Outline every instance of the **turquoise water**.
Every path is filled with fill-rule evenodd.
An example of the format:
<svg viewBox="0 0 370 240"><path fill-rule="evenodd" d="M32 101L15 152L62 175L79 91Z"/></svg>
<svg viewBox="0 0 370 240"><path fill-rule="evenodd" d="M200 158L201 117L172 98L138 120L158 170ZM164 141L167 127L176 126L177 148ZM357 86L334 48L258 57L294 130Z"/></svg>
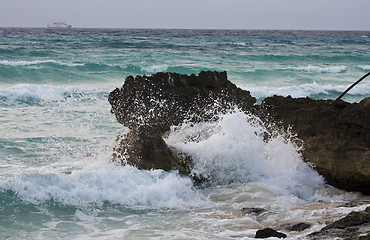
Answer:
<svg viewBox="0 0 370 240"><path fill-rule="evenodd" d="M255 230L265 227L281 228L281 223L307 219L315 225L308 231L319 229L327 218L337 218L354 209L348 208L335 208L336 204L355 198L354 194L340 192L330 195L323 194L324 180L306 164L302 160L297 146L281 137L266 143L254 133L265 131L252 116L237 112L223 115L219 122L190 126L183 124L166 139L167 143L197 157L197 171L214 176L214 183L209 186L194 186L190 179L180 176L175 172L143 171L130 167L117 166L111 162L112 149L117 135L128 131L125 127L117 123L107 100L109 92L122 85L127 75L149 75L161 70L189 74L205 70L227 71L229 79L238 86L249 91L260 101L267 96L278 95L319 99L335 99L352 83L370 70L370 32L189 30L157 30L77 29L60 30L44 29L0 29L0 163L0 239L56 239L61 238L82 239L91 238L106 239L247 239L254 236ZM366 79L343 97L345 101L356 102L370 95L370 81ZM244 207L264 207L269 211L263 216L243 216L240 211ZM188 143L185 139L195 134L198 141ZM291 238L299 238L303 233L291 233L285 230Z"/></svg>

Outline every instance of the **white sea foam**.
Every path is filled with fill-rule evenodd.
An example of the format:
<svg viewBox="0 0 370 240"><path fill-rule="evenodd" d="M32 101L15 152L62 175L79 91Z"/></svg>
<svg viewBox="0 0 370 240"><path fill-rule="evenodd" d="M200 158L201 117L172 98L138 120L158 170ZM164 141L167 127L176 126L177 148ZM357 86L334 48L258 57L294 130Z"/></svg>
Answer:
<svg viewBox="0 0 370 240"><path fill-rule="evenodd" d="M309 72L322 73L341 73L347 71L347 66L336 66L328 67L310 66L307 66L303 67L294 67L292 68L293 70Z"/></svg>
<svg viewBox="0 0 370 240"><path fill-rule="evenodd" d="M25 61L17 61L1 60L0 63L1 65L12 66L22 66L37 65L41 64L50 63L58 65L69 66L69 67L80 66L84 65L85 64L77 63L68 63L56 60L43 60Z"/></svg>
<svg viewBox="0 0 370 240"><path fill-rule="evenodd" d="M155 65L153 66L143 66L142 65L141 70L149 73L154 73L167 71L168 67L167 65Z"/></svg>
<svg viewBox="0 0 370 240"><path fill-rule="evenodd" d="M92 91L81 90L81 89L70 87L57 86L49 85L25 84L20 84L12 87L6 88L0 88L0 97L6 98L6 102L11 103L15 101L28 101L30 100L35 101L48 102L57 101L61 101L72 94L78 94L83 95L86 93L92 93Z"/></svg>
<svg viewBox="0 0 370 240"><path fill-rule="evenodd" d="M369 71L370 69L370 65L360 65L359 68L365 71Z"/></svg>
<svg viewBox="0 0 370 240"><path fill-rule="evenodd" d="M326 95L330 96L330 94L337 93L341 93L348 88L351 84L345 85L336 85L322 84L315 82L311 83L293 86L279 87L254 87L248 86L243 88L251 92L251 95L257 98L261 99L266 97L275 95L286 96L290 95L295 98L304 97L308 97L320 94ZM370 94L370 85L365 83L361 83L346 94L348 95L361 95L365 96Z"/></svg>
<svg viewBox="0 0 370 240"><path fill-rule="evenodd" d="M226 184L233 182L241 183L250 182L257 182L264 183L266 188L278 194L289 195L296 195L304 199L309 199L314 195L315 189L323 185L323 180L310 166L303 162L297 146L284 136L279 136L271 138L267 143L264 139L266 131L257 118L235 110L235 112L225 114L220 116L220 120L212 123L188 124L183 124L179 128L175 128L166 141L170 146L192 155L195 160L192 174L204 176L217 183Z"/></svg>
<svg viewBox="0 0 370 240"><path fill-rule="evenodd" d="M248 45L244 42L236 42L232 44L235 44L233 45L240 46L246 46Z"/></svg>
<svg viewBox="0 0 370 240"><path fill-rule="evenodd" d="M130 166L123 167L100 163L85 167L83 169L73 171L69 174L62 173L48 172L42 168L24 172L16 176L0 178L0 190L11 190L17 193L23 200L36 204L41 204L52 199L60 203L82 207L95 206L101 206L106 202L132 207L161 207L176 208L187 207L200 204L201 200L201 196L193 189L192 181L188 178L180 177L177 173L173 172L169 173L161 170L142 171Z"/></svg>

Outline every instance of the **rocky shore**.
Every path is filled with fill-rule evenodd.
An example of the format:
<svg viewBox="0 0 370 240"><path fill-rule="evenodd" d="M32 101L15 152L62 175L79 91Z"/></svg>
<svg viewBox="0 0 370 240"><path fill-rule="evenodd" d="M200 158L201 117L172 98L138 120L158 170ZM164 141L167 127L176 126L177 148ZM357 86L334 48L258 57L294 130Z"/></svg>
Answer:
<svg viewBox="0 0 370 240"><path fill-rule="evenodd" d="M184 153L179 153L168 147L162 137L173 125L177 125L186 120L193 122L206 121L215 118L218 113L226 112L236 106L247 112L257 100L249 94L250 93L239 88L228 80L226 72L201 72L198 76L194 75L188 76L175 73L158 73L152 76L127 77L122 88L111 92L108 99L112 107L112 111L120 123L130 128L130 132L125 136L119 136L117 146L114 150L115 161L125 164L133 165L140 169L152 169L177 170L183 174L189 174L192 163L191 158Z"/></svg>
<svg viewBox="0 0 370 240"><path fill-rule="evenodd" d="M120 123L132 130L126 135L117 137L117 145L114 152L114 161L135 166L141 169L152 169L177 170L183 174L189 174L192 164L192 159L184 153L180 153L168 147L162 137L173 125L177 125L186 120L193 122L213 120L219 112L226 112L236 107L246 112L250 112L260 117L271 130L290 128L304 144L302 154L305 160L311 163L318 172L323 175L329 184L342 189L370 194L370 98L366 98L359 103L348 103L341 100L313 100L309 98L297 98L275 96L267 98L259 105L255 105L256 100L249 92L239 88L228 80L226 72L209 72L202 72L197 76L193 74L189 76L175 73L158 73L152 76L127 77L121 89L117 88L109 94L109 101L112 106L112 111Z"/></svg>
<svg viewBox="0 0 370 240"><path fill-rule="evenodd" d="M189 175L192 167L192 157L180 152L167 146L162 137L169 131L171 126L180 124L185 121L196 122L216 120L218 113L225 113L237 107L244 112L251 113L259 117L270 131L290 131L297 135L297 144L303 144L302 156L326 179L327 183L338 188L350 191L357 191L370 195L370 98L363 99L360 103L348 103L341 100L315 100L308 98L297 98L275 96L267 98L259 105L255 105L256 99L247 91L240 89L228 80L226 72L209 72L188 76L175 73L158 73L152 76L127 77L123 86L112 91L109 96L109 102L118 121L131 130L125 135L117 137L117 144L114 150L113 160L123 165L127 164L142 169L162 169L167 171L176 170L185 175ZM370 206L364 211L351 213L345 217L329 224L319 231L307 235L306 239L329 239L339 237L345 239L362 240L369 239L370 219ZM284 238L288 235L266 227L257 232L255 238L264 238L273 237ZM301 223L282 227L288 231L302 231L311 227L309 223ZM242 214L262 214L266 209L256 208L244 208ZM199 176L190 176L197 181L205 181Z"/></svg>
<svg viewBox="0 0 370 240"><path fill-rule="evenodd" d="M328 225L320 230L321 231L314 232L308 235L308 238L314 240L331 239L335 239L339 237L346 240L366 240L370 239L370 207L368 207L363 211L358 211L352 212L346 216Z"/></svg>
<svg viewBox="0 0 370 240"><path fill-rule="evenodd" d="M303 239L310 240L316 240L339 239L337 238L348 240L366 240L370 239L370 207L368 207L363 211L355 211L350 213L344 217L330 223L318 231L313 232L306 235ZM271 228L267 228L261 229L257 231L254 238L263 238L263 239L272 237L279 238L288 238L289 234L293 233L302 232L306 230L311 228L311 224L304 222L300 222L294 224L282 225L280 230L278 231ZM354 201L347 204L370 204L370 201ZM245 211L244 209L241 211Z"/></svg>
<svg viewBox="0 0 370 240"><path fill-rule="evenodd" d="M274 96L265 99L259 107L262 114L258 114L268 122L272 122L278 126L287 129L291 126L291 129L303 143L304 150L302 152L304 159L312 164L319 173L324 176L328 184L332 185L338 188L350 191L357 191L370 195L370 98L366 98L358 103L350 103L339 100L315 100L308 98L300 98L296 99L289 97Z"/></svg>

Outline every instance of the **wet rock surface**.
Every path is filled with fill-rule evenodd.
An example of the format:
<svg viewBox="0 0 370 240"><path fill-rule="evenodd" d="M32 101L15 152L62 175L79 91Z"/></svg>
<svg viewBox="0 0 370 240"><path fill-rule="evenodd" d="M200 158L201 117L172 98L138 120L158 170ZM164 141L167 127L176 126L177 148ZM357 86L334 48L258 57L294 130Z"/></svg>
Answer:
<svg viewBox="0 0 370 240"><path fill-rule="evenodd" d="M247 110L256 102L255 98L251 96L249 92L239 88L228 80L226 72L200 72L198 76L193 74L189 76L175 73L158 73L151 76L138 76L135 78L131 76L127 77L124 84L121 89L117 88L111 92L108 99L112 107L111 111L114 113L118 121L124 125L132 129L142 129L147 132L154 133L163 133L169 130L171 125L177 125L181 123L186 119L194 122L207 120L213 118L216 114L227 111L236 105L243 110Z"/></svg>
<svg viewBox="0 0 370 240"><path fill-rule="evenodd" d="M264 229L256 231L255 238L267 238L271 237L282 238L286 238L287 236L286 234L282 233L270 228L266 228Z"/></svg>
<svg viewBox="0 0 370 240"><path fill-rule="evenodd" d="M108 100L112 106L111 110L115 115L118 121L131 130L124 138L118 138L118 143L115 149L114 159L122 164L134 165L140 169L154 169L175 170L188 175L191 164L191 158L168 148L162 137L172 126L181 124L185 119L193 122L206 121L214 118L220 113L228 111L236 106L245 111L251 108L256 100L249 92L239 88L228 80L226 72L208 72L200 72L198 76L194 75L185 75L174 73L159 73L149 76L127 77L121 89L117 88L109 94Z"/></svg>
<svg viewBox="0 0 370 240"><path fill-rule="evenodd" d="M291 231L300 232L305 230L311 227L311 224L303 222L300 222L300 223L284 225L283 227L288 230Z"/></svg>
<svg viewBox="0 0 370 240"><path fill-rule="evenodd" d="M313 240L329 239L334 238L338 238L349 240L366 240L370 239L370 206L365 211L357 212L353 212L349 214L345 217L336 221L333 223L328 225L319 231L309 234L309 238Z"/></svg>
<svg viewBox="0 0 370 240"><path fill-rule="evenodd" d="M183 153L178 153L174 150L171 150L159 134L148 135L144 132L142 132L135 130L133 130L123 136L118 136L116 145L114 148L114 155L113 153L114 160L122 165L128 164L145 170L156 169L161 169L166 171L177 170L182 174L189 175L189 171L191 162L191 159Z"/></svg>
<svg viewBox="0 0 370 240"><path fill-rule="evenodd" d="M228 80L226 72L214 72L208 71L189 76L175 73L159 73L149 76L127 77L121 89L117 88L109 94L108 98L118 122L132 130L123 137L119 137L115 149L114 160L122 164L129 164L142 169L153 169L176 170L184 174L189 174L192 164L191 157L183 153L179 153L168 147L162 137L174 125L178 125L187 120L195 123L202 121L215 120L218 114L230 111L237 106L240 110L253 113L261 118L273 130L290 128L304 144L302 154L305 160L310 162L329 184L342 189L352 191L358 191L370 195L370 98L366 98L359 103L349 103L339 100L315 100L308 98L296 98L275 96L267 98L259 105L254 105L256 100L249 92L239 88Z"/></svg>
<svg viewBox="0 0 370 240"><path fill-rule="evenodd" d="M351 191L359 191L366 194L370 194L370 98L366 98L359 103L348 103L343 101L327 100L315 100L308 98L297 98L274 96L265 99L260 106L260 115L267 122L273 122L277 125L286 128L291 127L292 132L297 134L297 137L302 140L304 149L302 152L303 156L307 161L311 162L317 171L324 176L328 183L339 188Z"/></svg>
<svg viewBox="0 0 370 240"><path fill-rule="evenodd" d="M259 215L265 212L267 212L267 210L263 208L242 208L241 212L242 212L243 215L251 214L255 215Z"/></svg>

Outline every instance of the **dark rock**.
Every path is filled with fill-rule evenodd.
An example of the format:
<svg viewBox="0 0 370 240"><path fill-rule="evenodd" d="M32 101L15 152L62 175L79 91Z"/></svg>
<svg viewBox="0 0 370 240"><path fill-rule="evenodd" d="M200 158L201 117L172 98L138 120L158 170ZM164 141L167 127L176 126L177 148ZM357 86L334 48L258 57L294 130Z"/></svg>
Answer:
<svg viewBox="0 0 370 240"><path fill-rule="evenodd" d="M302 222L301 223L293 224L284 225L283 227L288 230L290 231L294 231L299 232L303 231L311 227L311 224Z"/></svg>
<svg viewBox="0 0 370 240"><path fill-rule="evenodd" d="M370 200L354 200L356 201L351 201L346 203L339 206L337 207L346 207L348 208L355 207L367 204L370 204Z"/></svg>
<svg viewBox="0 0 370 240"><path fill-rule="evenodd" d="M339 237L345 239L362 239L362 237L366 235L369 236L368 230L370 226L370 208L368 207L365 211L359 212L353 212L349 214L345 217L336 221L333 223L328 225L319 231L310 234L309 237L314 240L319 239L326 239L330 238Z"/></svg>
<svg viewBox="0 0 370 240"><path fill-rule="evenodd" d="M282 126L286 129L291 126L292 131L297 134L299 139L303 140L304 148L302 155L307 161L311 162L317 171L324 176L328 183L339 188L351 191L359 191L365 194L370 194L370 117L370 98L366 98L359 103L349 103L341 101L327 100L313 100L309 98L302 98L294 99L290 97L273 96L265 99L260 106L258 114L267 122L274 122L278 126Z"/></svg>
<svg viewBox="0 0 370 240"><path fill-rule="evenodd" d="M197 121L201 121L211 119L218 113L228 110L236 105L243 110L248 110L256 101L255 97L251 97L249 92L239 88L228 80L226 72L200 72L198 76L192 74L191 76L174 73L160 73L150 76L127 77L124 84L121 89L117 88L109 94L109 101L112 107L111 110L115 115L118 121L127 127L132 129L139 128L145 128L145 131L150 132L163 133L169 130L171 125L177 125L181 123L186 119ZM192 117L195 119L188 119Z"/></svg>
<svg viewBox="0 0 370 240"><path fill-rule="evenodd" d="M361 212L353 212L349 214L345 217L323 228L322 230L333 229L333 228L340 229L344 229L350 227L355 227L370 223L370 213L369 213L365 211Z"/></svg>
<svg viewBox="0 0 370 240"><path fill-rule="evenodd" d="M266 228L262 230L258 230L255 235L255 238L266 238L273 237L282 238L286 238L287 236L286 234L282 233L270 228Z"/></svg>
<svg viewBox="0 0 370 240"><path fill-rule="evenodd" d="M227 112L236 106L244 111L248 111L256 101L255 97L251 97L249 92L239 88L228 80L226 72L209 72L200 72L198 76L194 75L188 76L175 73L158 73L152 76L127 77L121 89L117 88L109 94L108 100L112 106L111 110L115 115L118 121L132 130L124 138L120 138L115 148L114 161L135 166L140 169L154 169L175 170L188 175L191 164L191 158L168 148L162 137L172 126L181 124L185 119L193 122L206 121L215 118L218 113Z"/></svg>
<svg viewBox="0 0 370 240"><path fill-rule="evenodd" d="M117 144L114 150L113 158L123 165L128 163L133 166L146 170L155 169L162 169L168 171L175 169L179 171L182 174L188 175L189 171L188 170L190 166L188 165L191 161L187 159L187 156L178 154L174 151L170 150L162 138L162 137L157 134L148 137L145 133L134 130L125 135L117 138Z"/></svg>
<svg viewBox="0 0 370 240"><path fill-rule="evenodd" d="M330 185L350 191L359 191L365 194L370 194L370 98L366 98L359 103L347 103L340 100L313 100L309 98L273 97L266 98L259 106L254 106L255 98L250 96L249 92L239 88L228 80L226 72L213 72L209 71L190 76L174 73L158 73L152 76L127 77L121 89L116 89L110 93L108 99L112 107L111 110L119 122L132 130L127 135L127 140L120 138L116 149L115 160L123 164L130 164L142 169L163 169L168 170L175 169L185 174L189 172L192 164L191 157L175 151L166 145L161 137L174 125L178 125L187 120L194 122L216 120L219 113L226 112L237 107L241 110L246 112L250 111L259 116L272 129L286 129L291 128L292 132L297 134L300 141L304 144L302 154L305 160L309 161ZM269 123L275 123L274 127Z"/></svg>
<svg viewBox="0 0 370 240"><path fill-rule="evenodd" d="M260 208L242 208L242 210L241 210L243 215L250 214L260 215L262 213L267 211L266 209Z"/></svg>

